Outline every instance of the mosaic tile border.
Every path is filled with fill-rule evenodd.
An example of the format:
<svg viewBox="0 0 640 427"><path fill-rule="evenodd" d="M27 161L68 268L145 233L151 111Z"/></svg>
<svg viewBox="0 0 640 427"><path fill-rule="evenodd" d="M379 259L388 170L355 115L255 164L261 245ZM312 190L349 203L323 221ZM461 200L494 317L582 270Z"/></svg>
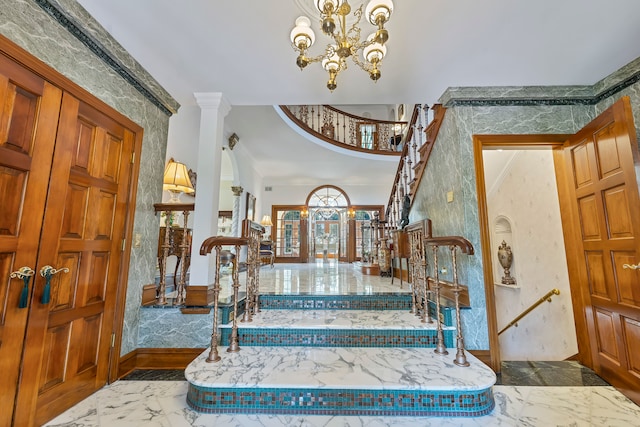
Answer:
<svg viewBox="0 0 640 427"><path fill-rule="evenodd" d="M288 295L261 294L259 298L260 309L304 309L327 310L411 310L411 294L386 294L364 295L314 295L310 294Z"/></svg>
<svg viewBox="0 0 640 427"><path fill-rule="evenodd" d="M382 390L346 389L277 388L222 388L198 386L190 383L187 395L187 404L196 411L206 413L259 413L282 414L335 415L394 416L435 416L458 417L475 417L489 414L496 407L492 388L459 391L451 390Z"/></svg>
<svg viewBox="0 0 640 427"><path fill-rule="evenodd" d="M328 347L405 347L436 348L437 338L435 329L386 330L374 329L329 329L323 328L313 329L309 328L301 329L251 328L245 328L239 327L238 332L240 346L262 346L266 347L281 346ZM454 340L456 331L452 329L443 330L445 346L449 348L455 347ZM221 345L230 345L231 328L222 328L220 335Z"/></svg>

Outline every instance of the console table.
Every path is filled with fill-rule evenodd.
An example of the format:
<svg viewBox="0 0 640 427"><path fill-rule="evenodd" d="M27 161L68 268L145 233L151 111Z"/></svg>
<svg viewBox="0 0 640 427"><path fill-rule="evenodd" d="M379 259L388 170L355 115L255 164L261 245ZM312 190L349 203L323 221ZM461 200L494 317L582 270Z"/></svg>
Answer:
<svg viewBox="0 0 640 427"><path fill-rule="evenodd" d="M179 258L175 273L177 273L178 264L181 268L180 280L177 283L175 303L179 305L183 303L186 295L186 274L190 263L191 241L191 231L188 227L188 217L190 212L194 210L195 204L165 203L154 204L155 213L162 212L168 217L175 212L182 212L183 216L183 227L160 227L158 243L158 257L160 273L160 282L158 286L157 299L157 304L166 304L166 264L168 256L176 254Z"/></svg>

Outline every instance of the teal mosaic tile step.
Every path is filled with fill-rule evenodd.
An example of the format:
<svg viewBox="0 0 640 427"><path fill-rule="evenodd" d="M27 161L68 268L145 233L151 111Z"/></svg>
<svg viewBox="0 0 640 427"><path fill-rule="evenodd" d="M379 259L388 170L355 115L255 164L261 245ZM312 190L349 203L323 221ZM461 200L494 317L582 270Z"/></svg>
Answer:
<svg viewBox="0 0 640 427"><path fill-rule="evenodd" d="M324 295L302 294L293 295L261 294L259 300L261 309L313 309L320 310L324 309L357 310L409 310L411 307L411 295L406 293L394 293L390 294L358 295L353 294L339 295Z"/></svg>
<svg viewBox="0 0 640 427"><path fill-rule="evenodd" d="M258 328L238 328L239 346L294 346L317 347L410 347L435 348L437 343L436 330L432 329L410 329L406 330L398 329L329 329L325 328L311 329L304 328L296 329ZM444 335L445 346L449 348L454 347L455 330L448 329L443 331ZM221 345L230 345L231 328L223 328L221 332Z"/></svg>
<svg viewBox="0 0 640 427"><path fill-rule="evenodd" d="M475 417L489 414L495 408L495 401L491 387L477 390L454 391L450 390L391 390L295 388L221 388L195 385L190 382L187 397L187 404L196 411L206 413L257 413L280 414L388 416L435 416L458 417Z"/></svg>
<svg viewBox="0 0 640 427"><path fill-rule="evenodd" d="M259 297L260 308L264 310L279 309L329 310L411 310L411 294L401 293L363 295L323 295L301 294L294 295L262 294ZM455 326L455 310L448 302L440 305L440 319L445 326ZM436 307L436 302L429 300L429 313L434 318Z"/></svg>

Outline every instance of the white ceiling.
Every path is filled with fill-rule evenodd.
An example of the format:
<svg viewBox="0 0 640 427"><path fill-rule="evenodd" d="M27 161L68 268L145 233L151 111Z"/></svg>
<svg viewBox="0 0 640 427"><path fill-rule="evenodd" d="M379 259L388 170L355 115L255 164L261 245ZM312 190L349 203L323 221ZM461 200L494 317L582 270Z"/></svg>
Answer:
<svg viewBox="0 0 640 427"><path fill-rule="evenodd" d="M376 84L354 65L339 75L337 89L331 94L325 87L327 76L318 64L311 64L302 73L295 65L296 54L290 46L289 33L296 17L302 13L297 3L313 2L305 0L78 0L139 62L182 106L194 105L193 92L222 92L233 106L269 106L277 104L434 104L448 86L590 85L640 56L640 0L396 0L394 13L387 27L389 31L388 53L381 69L382 77ZM304 144L294 131L277 130L282 139L270 139L271 149L265 157L257 157L257 169L263 176L286 179L291 161L285 168L273 155L298 156L300 170L309 174L318 168L302 161L309 156L303 148L293 149L291 144ZM254 108L233 108L229 116L229 122L246 127L249 119L264 121L273 115L272 107ZM328 165L327 173L341 172L354 165L354 159L325 150L312 160ZM235 130L250 150L264 143L264 127L260 138L247 135L260 132ZM319 54L327 40L318 28L312 54ZM352 0L353 7L361 2Z"/></svg>

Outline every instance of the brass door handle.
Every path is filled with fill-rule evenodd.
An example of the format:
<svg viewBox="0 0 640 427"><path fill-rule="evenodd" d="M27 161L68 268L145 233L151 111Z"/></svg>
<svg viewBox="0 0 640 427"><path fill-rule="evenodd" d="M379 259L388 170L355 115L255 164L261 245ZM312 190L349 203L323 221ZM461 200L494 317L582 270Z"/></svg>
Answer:
<svg viewBox="0 0 640 427"><path fill-rule="evenodd" d="M24 266L15 271L10 274L10 278L18 278L22 280L24 284L22 289L18 307L21 308L26 308L28 304L29 287L28 284L31 276L33 276L36 272L29 267Z"/></svg>
<svg viewBox="0 0 640 427"><path fill-rule="evenodd" d="M640 263L638 264L623 264L623 269L630 269L635 270L640 269Z"/></svg>
<svg viewBox="0 0 640 427"><path fill-rule="evenodd" d="M65 267L60 269L56 269L49 265L46 265L40 269L40 274L45 280L45 285L42 296L41 301L42 304L48 304L50 301L50 294L51 290L50 281L52 276L60 272L68 273L69 269Z"/></svg>

